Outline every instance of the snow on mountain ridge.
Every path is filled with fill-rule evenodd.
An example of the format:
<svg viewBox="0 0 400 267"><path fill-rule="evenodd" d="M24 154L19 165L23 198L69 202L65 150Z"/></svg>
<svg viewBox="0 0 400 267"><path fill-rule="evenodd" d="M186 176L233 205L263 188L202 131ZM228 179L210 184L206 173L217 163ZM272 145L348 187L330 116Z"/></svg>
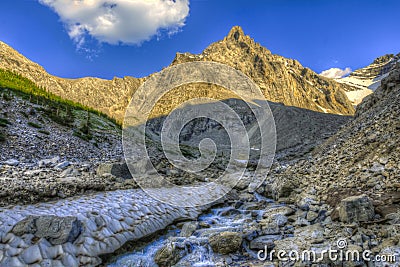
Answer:
<svg viewBox="0 0 400 267"><path fill-rule="evenodd" d="M381 84L381 80L388 76L389 72L395 67L396 62L400 61L400 53L396 55L389 54L379 57L376 59L369 65L363 68L353 71L349 76L342 78L335 79L337 82L346 84L352 86L356 90L345 92L350 101L355 105L358 105L362 101L364 97L373 93Z"/></svg>

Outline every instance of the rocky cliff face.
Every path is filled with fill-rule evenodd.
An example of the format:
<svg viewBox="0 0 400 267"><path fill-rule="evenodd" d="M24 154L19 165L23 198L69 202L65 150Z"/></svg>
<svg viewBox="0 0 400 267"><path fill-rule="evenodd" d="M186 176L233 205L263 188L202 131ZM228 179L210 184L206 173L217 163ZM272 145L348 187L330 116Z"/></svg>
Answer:
<svg viewBox="0 0 400 267"><path fill-rule="evenodd" d="M318 75L309 69L303 67L298 61L271 54L269 50L256 43L250 37L245 35L240 27L234 27L224 39L211 45L200 55L182 54L178 53L172 64L176 64L190 61L201 60L215 61L229 65L238 69L250 77L259 85L267 99L274 102L280 102L286 105L295 106L321 112L339 114L354 114L354 109L342 91L348 90L347 86L325 78ZM79 102L102 112L120 121L123 121L124 111L134 91L144 82L145 78L124 77L107 80L96 78L65 79L48 74L41 66L31 61L4 43L0 42L0 68L14 71L30 79L39 85L64 98Z"/></svg>

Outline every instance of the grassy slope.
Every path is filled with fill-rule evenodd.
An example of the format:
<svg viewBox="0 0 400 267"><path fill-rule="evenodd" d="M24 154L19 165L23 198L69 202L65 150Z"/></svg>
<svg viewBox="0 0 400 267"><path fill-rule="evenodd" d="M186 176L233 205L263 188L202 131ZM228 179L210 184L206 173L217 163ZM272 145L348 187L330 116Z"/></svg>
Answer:
<svg viewBox="0 0 400 267"><path fill-rule="evenodd" d="M41 112L55 122L62 125L76 128L76 121L86 122L80 124L74 134L88 141L91 137L90 131L91 126L95 126L97 128L104 128L99 125L92 125L98 121L94 119L95 115L102 117L111 122L119 128L121 127L115 120L98 111L75 102L64 99L54 94L48 92L43 88L39 87L32 81L18 74L6 70L0 69L0 96L5 100L9 100L12 95L16 95L26 100L41 106ZM1 116L7 116L7 114L0 114L0 141L4 141L6 137L4 130L7 126L7 120Z"/></svg>
<svg viewBox="0 0 400 267"><path fill-rule="evenodd" d="M0 87L1 91L8 89L12 90L20 95L21 97L26 98L28 97L31 102L36 103L34 102L46 104L48 106L66 110L70 109L75 110L84 110L104 117L116 124L118 123L114 119L109 117L103 113L78 103L68 100L62 98L56 95L46 91L44 88L38 87L35 83L30 80L10 71L0 69Z"/></svg>

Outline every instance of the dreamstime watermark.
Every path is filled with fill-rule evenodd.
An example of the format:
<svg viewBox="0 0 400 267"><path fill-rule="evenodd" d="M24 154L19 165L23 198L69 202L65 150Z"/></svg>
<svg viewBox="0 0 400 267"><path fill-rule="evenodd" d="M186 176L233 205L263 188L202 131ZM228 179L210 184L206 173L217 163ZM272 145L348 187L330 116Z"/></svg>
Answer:
<svg viewBox="0 0 400 267"><path fill-rule="evenodd" d="M249 78L238 70L223 64L212 62L191 62L171 66L149 77L135 92L125 113L123 128L123 146L125 158L129 169L133 177L141 188L154 198L174 206L192 207L208 204L221 198L231 190L241 179L246 169L246 164L239 164L248 161L256 141L259 154L256 166L251 178L251 184L260 185L267 175L275 154L276 140L276 134L275 123L269 105L259 87ZM148 138L152 139L151 145L161 150L171 166L185 172L197 174L206 169L215 161L217 154L218 141L225 138L204 137L198 144L197 148L200 153L200 157L194 159L186 157L181 151L180 142L182 129L193 120L205 118L217 122L226 132L230 142L229 159L222 174L217 179L195 186L176 186L165 178L165 174L160 172L153 164L150 158L154 156L148 146ZM245 104L255 118L250 125L248 119L245 124L240 116L235 108L227 104L228 101L205 97L194 97L176 106L163 121L162 129L159 134L149 133L148 122L154 120L150 116L154 107L160 104L160 99L172 90L186 84L205 83L219 86L226 89L234 96ZM154 142L154 136L161 138ZM171 187L175 190L165 190Z"/></svg>
<svg viewBox="0 0 400 267"><path fill-rule="evenodd" d="M368 262L376 262L395 263L397 260L396 255L390 254L374 255L371 250L364 250L362 251L349 249L346 239L339 239L336 243L337 249L330 248L328 249L324 249L319 251L315 250L305 250L301 251L293 250L288 251L284 250L270 250L269 252L267 246L265 246L264 250L259 250L257 254L257 258L262 261L271 261L275 258L281 262L297 262L301 261L303 262L320 263L324 261L335 262L341 262L348 261L359 262L363 261Z"/></svg>

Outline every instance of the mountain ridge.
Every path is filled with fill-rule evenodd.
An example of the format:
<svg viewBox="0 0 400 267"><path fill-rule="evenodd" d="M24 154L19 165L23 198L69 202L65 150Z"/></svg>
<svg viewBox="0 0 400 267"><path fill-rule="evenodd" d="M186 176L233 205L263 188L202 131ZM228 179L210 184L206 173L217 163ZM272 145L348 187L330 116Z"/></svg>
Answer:
<svg viewBox="0 0 400 267"><path fill-rule="evenodd" d="M350 73L347 77L336 79L335 80L340 83L346 84L354 88L353 90L345 92L347 96L354 105L360 104L363 99L367 96L371 94L381 85L381 81L388 75L390 71L394 69L396 64L400 59L400 52L396 55L392 54L388 54L375 58L372 63L365 67L356 70Z"/></svg>
<svg viewBox="0 0 400 267"><path fill-rule="evenodd" d="M244 35L243 29L236 25L223 40L215 42L206 48L200 55L178 54L170 65L197 60L211 60L229 65L243 72L255 81L259 86L268 100L321 112L348 115L354 114L354 109L344 94L346 86L320 76L309 69L302 67L298 61L275 55L248 36ZM93 108L114 118L119 122L123 120L125 109L136 89L147 79L128 76L109 80L91 77L72 79L61 78L50 74L40 65L31 61L3 42L0 42L0 68L10 70L20 74L53 93L69 100L77 101L86 106Z"/></svg>
<svg viewBox="0 0 400 267"><path fill-rule="evenodd" d="M263 92L266 99L275 102L282 103L286 105L299 107L321 112L339 114L352 115L354 110L343 91L351 89L346 85L341 85L331 80L319 75L311 70L302 66L297 60L285 58L281 56L273 54L266 48L262 46L249 36L244 34L243 29L239 26L234 26L224 39L210 44L201 54L197 55L189 53L177 53L177 54L171 65L188 62L197 61L212 61L226 64L243 72L244 74L253 79Z"/></svg>

